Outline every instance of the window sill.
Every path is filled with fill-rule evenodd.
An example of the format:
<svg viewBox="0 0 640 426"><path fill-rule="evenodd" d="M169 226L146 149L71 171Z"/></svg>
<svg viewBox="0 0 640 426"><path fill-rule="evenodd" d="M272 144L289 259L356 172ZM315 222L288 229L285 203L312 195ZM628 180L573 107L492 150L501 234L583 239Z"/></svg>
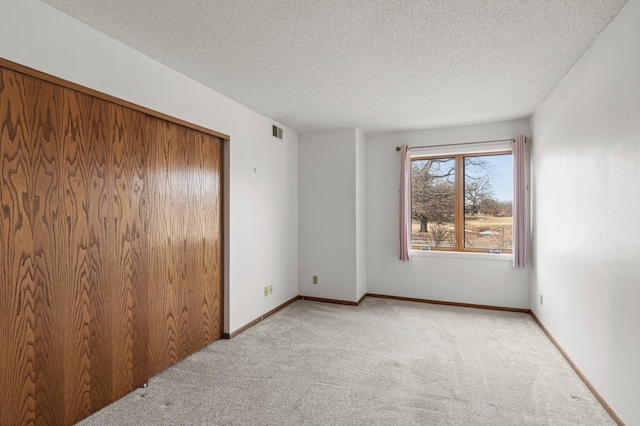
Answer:
<svg viewBox="0 0 640 426"><path fill-rule="evenodd" d="M482 260L501 261L513 261L513 253L499 254L470 252L443 251L430 250L411 250L411 257L426 257L466 259Z"/></svg>

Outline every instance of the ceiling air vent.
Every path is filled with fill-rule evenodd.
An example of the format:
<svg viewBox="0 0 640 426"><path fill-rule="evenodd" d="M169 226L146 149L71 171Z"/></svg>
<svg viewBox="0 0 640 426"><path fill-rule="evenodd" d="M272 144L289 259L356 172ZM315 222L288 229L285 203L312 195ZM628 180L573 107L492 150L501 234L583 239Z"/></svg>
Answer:
<svg viewBox="0 0 640 426"><path fill-rule="evenodd" d="M278 127L274 125L272 125L272 136L281 139L283 138L283 129Z"/></svg>

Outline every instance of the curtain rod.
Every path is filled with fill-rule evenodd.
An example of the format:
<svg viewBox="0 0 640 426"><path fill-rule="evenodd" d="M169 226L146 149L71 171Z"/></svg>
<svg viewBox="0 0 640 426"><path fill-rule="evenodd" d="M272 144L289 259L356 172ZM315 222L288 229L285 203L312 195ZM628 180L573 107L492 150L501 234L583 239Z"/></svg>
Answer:
<svg viewBox="0 0 640 426"><path fill-rule="evenodd" d="M501 140L491 140L471 142L467 142L451 144L444 144L424 146L420 146L408 147L409 150L413 149L428 148L446 147L459 146L477 144L491 143L502 142L514 142L516 139L503 139ZM395 149L396 151L400 151L400 147L397 146Z"/></svg>

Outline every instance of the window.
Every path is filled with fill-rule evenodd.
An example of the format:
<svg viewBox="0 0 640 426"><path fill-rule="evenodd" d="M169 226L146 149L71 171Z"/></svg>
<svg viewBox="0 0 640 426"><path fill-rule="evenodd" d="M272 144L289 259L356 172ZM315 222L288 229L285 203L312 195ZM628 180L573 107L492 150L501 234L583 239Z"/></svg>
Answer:
<svg viewBox="0 0 640 426"><path fill-rule="evenodd" d="M511 253L512 245L512 228L513 170L512 155L510 151L498 152L415 157L411 159L412 225L412 249L501 253Z"/></svg>

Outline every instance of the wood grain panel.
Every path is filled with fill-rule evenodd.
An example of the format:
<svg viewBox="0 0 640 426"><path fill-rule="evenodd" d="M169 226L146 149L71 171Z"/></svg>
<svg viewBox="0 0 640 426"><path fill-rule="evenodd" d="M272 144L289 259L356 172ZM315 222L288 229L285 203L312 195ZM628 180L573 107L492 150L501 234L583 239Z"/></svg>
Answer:
<svg viewBox="0 0 640 426"><path fill-rule="evenodd" d="M62 396L54 391L56 384L62 382L62 376L57 366L61 364L62 354L59 348L60 331L53 322L63 310L60 283L56 276L62 272L57 266L55 232L55 222L58 212L56 161L57 137L56 121L55 86L8 71L3 71L0 99L2 114L2 187L3 299L5 303L5 333L2 380L3 386L0 424L46 423L48 419L62 419Z"/></svg>
<svg viewBox="0 0 640 426"><path fill-rule="evenodd" d="M67 384L65 390L71 405L67 411L68 421L75 422L143 384L148 379L147 366L146 288L147 282L144 249L144 150L142 134L144 115L66 89L65 94L64 130L65 140L63 183L69 238L68 262L72 271L69 281L70 317L65 347Z"/></svg>
<svg viewBox="0 0 640 426"><path fill-rule="evenodd" d="M113 360L114 382L112 398L116 399L145 383L148 377L148 329L147 324L148 260L146 256L146 232L147 220L146 215L145 166L145 115L120 106L114 106L112 120L110 173L112 217L113 257L112 281L120 284L115 295L116 304L113 327L114 337L114 356Z"/></svg>
<svg viewBox="0 0 640 426"><path fill-rule="evenodd" d="M93 263L90 253L90 243L95 244L91 238L89 223L90 202L92 198L93 150L88 141L88 111L90 111L91 98L65 89L63 93L64 98L62 120L62 129L64 141L64 150L59 155L65 160L60 162L61 192L64 196L64 214L63 219L67 226L68 235L64 244L67 255L68 274L66 294L68 298L63 349L65 354L63 371L65 376L64 391L66 404L65 417L65 424L74 423L92 413L91 390L91 304L92 286L99 281L99 275Z"/></svg>
<svg viewBox="0 0 640 426"><path fill-rule="evenodd" d="M14 218L9 207L9 203L13 204L11 200L11 188L8 184L6 171L9 170L9 165L15 155L17 143L14 126L15 118L9 109L10 101L14 96L9 86L10 81L7 72L0 69L0 202L0 266L0 342L7 346L9 342L10 306L9 300L10 288L14 283L10 283L10 259L16 258L13 250L15 235L13 228ZM8 400L9 384L9 376L8 372L9 358L8 349L0 349L0 424L7 420L9 416L6 406L5 400Z"/></svg>
<svg viewBox="0 0 640 426"><path fill-rule="evenodd" d="M214 305L221 302L221 221L220 202L214 199L220 198L221 142L218 138L203 135L192 130L149 117L150 152L149 161L151 219L150 224L150 243L153 248L150 263L150 315L151 320L150 339L152 373L157 373L221 336L221 308Z"/></svg>
<svg viewBox="0 0 640 426"><path fill-rule="evenodd" d="M35 319L34 339L36 378L35 386L36 424L58 423L64 421L64 396L60 389L64 381L63 371L60 367L64 359L62 344L65 330L58 322L66 316L66 303L65 290L68 271L64 246L60 244L68 234L66 224L60 220L63 209L63 196L59 188L59 164L61 160L59 153L64 147L59 126L61 114L62 89L51 84L25 77L33 84L33 95L35 99L34 120L30 150L32 164L33 188L27 188L32 194L31 214L33 235L34 279L36 302L34 315ZM32 104L34 100L28 100L28 104Z"/></svg>
<svg viewBox="0 0 640 426"><path fill-rule="evenodd" d="M205 213L201 219L202 229L199 252L202 253L202 279L211 286L201 286L202 333L200 339L204 346L222 337L223 331L223 302L222 298L223 290L222 221L222 139L205 134L194 132L200 140L198 144L200 151L197 156L204 162L202 166L206 173L206 178L199 180L200 194L197 198L202 204L200 210Z"/></svg>
<svg viewBox="0 0 640 426"><path fill-rule="evenodd" d="M86 137L91 164L89 177L90 197L87 203L89 240L88 251L90 269L89 304L89 325L90 337L89 341L90 359L89 369L91 412L95 411L111 401L111 393L113 380L112 363L112 346L113 342L111 322L114 316L112 312L114 301L112 297L112 286L118 284L112 281L112 266L110 252L113 248L111 242L113 232L109 218L111 190L109 183L108 164L110 153L110 142L108 125L111 114L109 105L100 100L89 98L84 107L88 125Z"/></svg>
<svg viewBox="0 0 640 426"><path fill-rule="evenodd" d="M1 330L3 346L0 370L0 424L18 424L35 420L35 392L33 344L33 308L24 313L22 305L32 305L33 281L28 270L32 262L32 234L25 217L25 203L28 209L32 202L25 196L31 167L28 150L31 137L30 115L23 107L25 95L22 90L24 86L23 79L14 73L1 70L0 79L0 112L2 119L0 130L0 153L2 161L2 185L0 194L2 206L2 221L0 227L2 250L2 289L1 300L3 313ZM20 292L24 289L31 289L28 300L23 301ZM21 324L28 314L26 326Z"/></svg>
<svg viewBox="0 0 640 426"><path fill-rule="evenodd" d="M154 118L120 105L9 70L0 69L0 333L0 425L45 424L73 424L146 382L151 376L222 336L221 139Z"/></svg>
<svg viewBox="0 0 640 426"><path fill-rule="evenodd" d="M149 138L148 161L150 217L149 234L151 248L149 265L150 271L149 293L150 297L150 356L152 375L179 361L179 316L180 312L179 287L179 268L176 257L179 253L174 253L175 240L179 235L179 230L173 229L173 221L177 221L181 209L175 208L179 201L179 194L173 194L172 179L179 180L178 172L172 174L169 164L179 165L182 161L178 157L179 149L177 142L177 128L167 125L159 120L148 118L148 132ZM171 204L173 198L176 204Z"/></svg>
<svg viewBox="0 0 640 426"><path fill-rule="evenodd" d="M186 202L192 207L184 221L189 225L186 231L185 258L187 265L188 310L190 314L188 327L191 337L188 347L188 352L192 352L209 343L215 338L219 338L222 333L214 328L220 323L216 312L211 309L216 304L216 296L220 294L218 287L221 282L218 267L222 263L218 260L220 239L219 227L220 215L216 194L221 194L216 172L220 170L220 139L188 130L186 138L188 142L186 183L190 189ZM201 281L203 285L191 285Z"/></svg>

